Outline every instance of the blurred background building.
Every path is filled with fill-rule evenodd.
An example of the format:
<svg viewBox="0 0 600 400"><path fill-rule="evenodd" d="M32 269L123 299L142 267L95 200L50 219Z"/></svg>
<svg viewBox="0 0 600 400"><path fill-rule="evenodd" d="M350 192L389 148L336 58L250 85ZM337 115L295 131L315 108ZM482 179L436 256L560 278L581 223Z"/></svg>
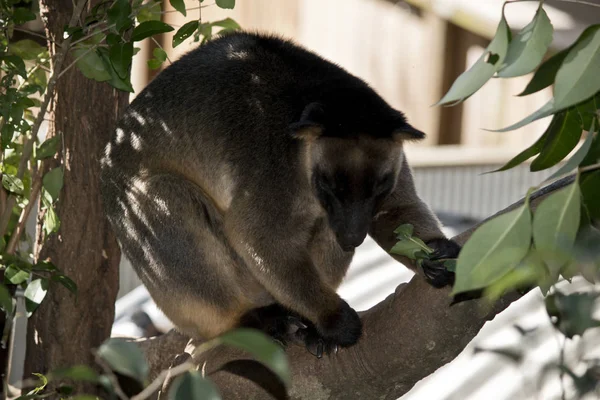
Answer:
<svg viewBox="0 0 600 400"><path fill-rule="evenodd" d="M537 139L550 121L544 119L512 132L498 133L484 130L504 127L533 112L551 97L550 88L527 97L515 97L527 84L531 75L508 80L493 79L463 104L452 107L432 107L449 88L455 78L478 58L493 36L501 14L502 0L238 0L234 11L222 10L206 1L200 13L204 22L231 17L245 29L271 32L294 40L367 81L392 105L405 113L412 124L429 134L425 141L407 146L407 156L413 168L418 191L444 222L450 235L461 231L521 198L529 187L539 185L552 171L530 173L526 164L506 172L481 175L500 166ZM561 338L555 333L544 312L541 295L536 289L485 327L459 358L416 386L404 399L559 399L560 386L557 378L538 394L536 377L545 364L558 357ZM366 309L389 295L399 283L409 279L413 274L392 259L370 239L359 248L340 293L358 310ZM140 335L168 329L170 325L158 312L127 262L123 260L121 268L121 284L114 335ZM600 21L600 9L561 0L547 0L544 7L554 26L555 38L551 48L554 52L570 45L586 26ZM166 34L157 42L146 40L135 59L132 80L137 93L158 73L147 68L146 62L155 46L163 46L172 61L198 45L189 40L175 49L171 47L172 34ZM486 353L474 355L475 346L490 348L517 344L520 338L515 325L537 328L521 366L517 366L496 355ZM531 20L539 3L532 1L511 4L506 7L506 17L513 31L521 29ZM187 21L164 0L164 21L178 27ZM188 1L188 18L199 18L198 1ZM575 341L573 350L593 352L595 348L584 348ZM580 288L582 283L576 280L570 290Z"/></svg>

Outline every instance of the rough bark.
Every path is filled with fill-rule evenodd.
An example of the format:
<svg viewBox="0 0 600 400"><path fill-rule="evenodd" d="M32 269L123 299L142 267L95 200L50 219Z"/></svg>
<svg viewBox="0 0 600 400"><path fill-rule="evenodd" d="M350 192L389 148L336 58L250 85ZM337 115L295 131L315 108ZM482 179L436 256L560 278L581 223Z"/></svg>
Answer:
<svg viewBox="0 0 600 400"><path fill-rule="evenodd" d="M287 395L284 388L270 371L253 361L247 354L232 348L219 348L194 358L194 363L205 369L207 376L215 381L224 399L308 399L312 400L331 399L396 399L409 391L415 384L455 358L477 334L484 325L521 296L515 293L509 294L496 303L491 309L483 305L481 300L471 300L453 304L450 295L450 288L434 289L419 276L414 276L410 282L399 285L395 292L379 304L360 314L363 321L364 334L358 344L329 357L317 359L300 346L291 346L286 350L292 371L292 386ZM152 377L157 376L160 371L174 359L173 349L178 347L192 355L195 344L186 346L188 340L173 331L165 335L158 341L145 343L143 349L149 360ZM546 196L572 182L573 178L565 178L531 196L531 205L534 209ZM462 245L478 226L476 226L453 238ZM505 213L519 206L523 202L518 202L497 214Z"/></svg>
<svg viewBox="0 0 600 400"><path fill-rule="evenodd" d="M80 364L93 365L93 356L90 349L97 347L109 336L114 317L114 303L118 289L118 268L120 253L116 240L104 215L100 199L99 184L99 156L128 100L128 94L114 90L107 83L99 83L86 78L75 68L71 68L57 81L48 135L62 134L64 147L61 153L61 159L64 166L64 185L56 210L62 224L58 234L52 235L45 243L41 243L41 221L39 221L36 254L38 259L50 260L77 283L79 294L76 298L60 285L54 284L40 307L29 320L25 369L26 379L33 372L45 372L59 367ZM40 8L48 36L54 41L61 42L64 26L68 24L73 8L72 0L40 0ZM58 159L45 164L46 171L60 165ZM70 65L74 58L69 54L64 65ZM91 7L99 1L90 1L86 7ZM51 55L57 50L51 46Z"/></svg>

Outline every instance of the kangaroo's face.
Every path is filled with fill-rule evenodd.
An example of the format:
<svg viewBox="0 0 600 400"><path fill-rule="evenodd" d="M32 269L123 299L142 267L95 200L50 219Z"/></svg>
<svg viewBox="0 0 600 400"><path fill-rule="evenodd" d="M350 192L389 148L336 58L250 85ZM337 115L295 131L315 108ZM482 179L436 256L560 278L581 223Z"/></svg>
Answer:
<svg viewBox="0 0 600 400"><path fill-rule="evenodd" d="M315 194L327 214L329 224L334 233L341 248L346 251L351 251L364 241L373 218L386 196L390 194L394 188L401 168L403 155L401 145L389 139L376 139L359 137L354 139L323 138L313 145L311 150L311 181Z"/></svg>
<svg viewBox="0 0 600 400"><path fill-rule="evenodd" d="M364 241L374 215L378 212L384 200L393 190L398 179L403 160L402 144L404 140L415 140L423 138L424 134L410 126L401 112L382 106L382 110L369 111L369 107L346 111L337 106L325 106L319 103L310 103L303 111L299 121L290 125L294 137L304 142L304 164L314 192L327 214L329 224L334 233L341 248L346 251L351 251Z"/></svg>

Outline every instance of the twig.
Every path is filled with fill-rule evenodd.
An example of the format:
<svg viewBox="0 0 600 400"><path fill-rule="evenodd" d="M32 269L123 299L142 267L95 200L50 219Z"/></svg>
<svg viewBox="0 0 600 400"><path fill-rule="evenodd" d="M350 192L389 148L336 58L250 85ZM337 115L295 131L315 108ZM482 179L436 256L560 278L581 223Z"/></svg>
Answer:
<svg viewBox="0 0 600 400"><path fill-rule="evenodd" d="M168 369L161 371L157 378L141 392L130 399L133 400L144 400L148 398L158 390L162 385L165 379L169 376L173 377L178 376L186 372L195 367L194 363L187 361L186 362L178 366Z"/></svg>
<svg viewBox="0 0 600 400"><path fill-rule="evenodd" d="M71 43L71 37L69 37L62 42L60 49L57 54L55 62L53 66L53 74L51 75L47 85L46 93L35 121L31 130L31 136L27 138L23 146L23 150L17 172L17 178L22 179L24 175L27 164L33 151L33 146L51 99L54 97L54 88ZM7 198L6 206L0 217L0 236L4 236L6 232L13 208L16 202L16 197L12 194ZM74 25L86 4L88 0L79 0L76 7L73 11L69 25L70 26Z"/></svg>
<svg viewBox="0 0 600 400"><path fill-rule="evenodd" d="M11 236L8 244L6 250L7 254L11 255L15 252L18 241L24 229L30 213L35 203L34 199L37 198L39 192L40 192L42 184L42 179L41 174L37 173L33 178L33 184L31 190L30 200L21 213L18 223L13 232Z"/></svg>
<svg viewBox="0 0 600 400"><path fill-rule="evenodd" d="M100 34L116 26L116 24L111 24L97 31L95 31L75 41L71 44L73 46L90 38L98 34Z"/></svg>
<svg viewBox="0 0 600 400"><path fill-rule="evenodd" d="M97 364L101 366L112 385L116 395L122 400L129 400L128 396L124 393L118 382L118 380L110 367L102 358L95 354L95 360Z"/></svg>
<svg viewBox="0 0 600 400"><path fill-rule="evenodd" d="M95 45L93 46L92 46L86 51L78 57L70 64L61 71L57 79L59 79L71 68L80 60L92 51L96 49L99 45Z"/></svg>
<svg viewBox="0 0 600 400"><path fill-rule="evenodd" d="M186 8L186 11L190 11L197 10L215 5L217 3L212 3L206 5L195 7L190 8ZM179 12L176 10L165 10L167 11L162 11L161 14L166 14Z"/></svg>
<svg viewBox="0 0 600 400"><path fill-rule="evenodd" d="M36 37L42 38L47 41L53 42L55 44L59 47L61 47L62 46L48 37L42 34L38 33L34 31L29 30L17 27L14 27L14 30L17 31L23 32Z"/></svg>
<svg viewBox="0 0 600 400"><path fill-rule="evenodd" d="M162 50L166 55L167 53L158 41L153 37L151 37L152 41L154 42L156 46ZM166 57L168 62L171 64L172 64L172 62L168 55Z"/></svg>

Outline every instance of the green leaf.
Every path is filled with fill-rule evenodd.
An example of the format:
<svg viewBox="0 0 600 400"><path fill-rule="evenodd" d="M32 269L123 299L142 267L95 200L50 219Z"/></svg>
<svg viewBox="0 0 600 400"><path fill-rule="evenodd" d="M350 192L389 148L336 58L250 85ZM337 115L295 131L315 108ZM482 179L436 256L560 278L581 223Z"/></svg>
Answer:
<svg viewBox="0 0 600 400"><path fill-rule="evenodd" d="M194 20L189 22L185 24L177 31L173 37L173 47L176 47L184 41L189 37L194 34L194 33L198 28L198 21Z"/></svg>
<svg viewBox="0 0 600 400"><path fill-rule="evenodd" d="M559 271L568 261L574 244L580 220L580 199L579 182L576 181L567 187L549 196L536 209L533 220L533 240L542 260L546 263L553 278L558 277Z"/></svg>
<svg viewBox="0 0 600 400"><path fill-rule="evenodd" d="M242 328L227 332L218 337L219 341L224 344L242 349L253 355L257 360L265 365L273 371L282 381L287 387L291 383L291 377L289 367L284 350L271 339L261 332L251 329Z"/></svg>
<svg viewBox="0 0 600 400"><path fill-rule="evenodd" d="M534 74L534 75L522 92L516 96L524 96L532 94L542 90L545 88L550 86L554 81L556 74L568 52L568 48L555 54L541 64Z"/></svg>
<svg viewBox="0 0 600 400"><path fill-rule="evenodd" d="M537 283L546 279L546 267L536 251L530 250L529 252L516 268L512 270L493 283L484 290L484 296L491 302L495 302L506 293L512 290L518 290Z"/></svg>
<svg viewBox="0 0 600 400"><path fill-rule="evenodd" d="M128 79L130 74L130 68L132 63L133 51L133 42L127 43L118 43L110 47L109 52L109 56L111 64L114 70L118 76L122 79Z"/></svg>
<svg viewBox="0 0 600 400"><path fill-rule="evenodd" d="M168 397L169 400L185 400L189 399L200 400L220 400L221 398L214 384L207 379L205 379L199 371L188 371L188 372L179 377L174 380L169 390Z"/></svg>
<svg viewBox="0 0 600 400"><path fill-rule="evenodd" d="M100 347L97 352L100 357L105 360L110 367L116 372L134 379L143 384L144 384L148 376L149 371L147 363L143 354L137 345L131 342L126 341L122 339L112 338L104 342Z"/></svg>
<svg viewBox="0 0 600 400"><path fill-rule="evenodd" d="M20 25L25 23L29 21L32 21L36 19L36 15L31 11L27 8L19 7L14 9L12 17L13 22L17 25Z"/></svg>
<svg viewBox="0 0 600 400"><path fill-rule="evenodd" d="M498 76L506 78L520 76L524 75L534 70L541 62L552 40L553 34L553 27L546 13L540 6L533 20L518 33L510 43L508 49L504 64L498 72Z"/></svg>
<svg viewBox="0 0 600 400"><path fill-rule="evenodd" d="M170 3L173 8L178 11L184 16L187 16L185 2L184 0L169 0Z"/></svg>
<svg viewBox="0 0 600 400"><path fill-rule="evenodd" d="M557 111L554 104L554 99L550 99L547 103L531 114L523 119L507 127L501 129L489 130L495 132L505 132L517 129L539 119L546 117L553 114Z"/></svg>
<svg viewBox="0 0 600 400"><path fill-rule="evenodd" d="M527 201L523 206L493 219L483 224L476 230L460 252L457 263L455 284L451 293L455 294L488 286L506 274L518 264L528 252L531 240L531 215Z"/></svg>
<svg viewBox="0 0 600 400"><path fill-rule="evenodd" d="M583 201L591 218L600 220L600 169L583 175L580 179L580 188L582 195Z"/></svg>
<svg viewBox="0 0 600 400"><path fill-rule="evenodd" d="M400 240L390 249L390 253L395 254L402 256L407 257L413 260L417 259L418 255L417 253L421 252L423 249L419 244L413 241L407 240Z"/></svg>
<svg viewBox="0 0 600 400"><path fill-rule="evenodd" d="M96 51L90 51L89 48L84 48L82 47L73 49L74 56L77 60L76 65L85 77L101 82L109 80L111 75L107 69Z"/></svg>
<svg viewBox="0 0 600 400"><path fill-rule="evenodd" d="M59 230L60 226L60 221L55 211L52 206L51 200L47 200L45 197L41 197L45 207L45 211L43 219L43 227L46 235L48 235ZM43 190L43 195L46 194L49 198L49 196L45 190Z"/></svg>
<svg viewBox="0 0 600 400"><path fill-rule="evenodd" d="M133 21L130 16L131 12L131 6L128 0L116 0L107 13L108 22L111 24L115 24L115 28L117 32L122 32L128 29L133 25Z"/></svg>
<svg viewBox="0 0 600 400"><path fill-rule="evenodd" d="M60 166L51 170L44 175L42 183L43 183L43 187L48 193L51 197L53 201L56 201L59 196L61 190L63 186L64 177L63 174L63 168L64 167Z"/></svg>
<svg viewBox="0 0 600 400"><path fill-rule="evenodd" d="M8 266L4 272L5 281L8 281L9 283L17 285L27 281L30 275L30 272L11 265L12 266Z"/></svg>
<svg viewBox="0 0 600 400"><path fill-rule="evenodd" d="M112 66L110 59L109 51L105 48L99 48L97 51L103 62L106 69L110 73L111 77L108 83L112 86L120 90L129 92L133 92L134 90L131 84L129 75L124 78L119 77L119 76L116 72Z"/></svg>
<svg viewBox="0 0 600 400"><path fill-rule="evenodd" d="M235 6L235 0L216 0L216 3L218 7L225 9L233 9Z"/></svg>
<svg viewBox="0 0 600 400"><path fill-rule="evenodd" d="M404 238L408 239L408 238L412 237L414 229L413 225L409 224L404 224L397 227L394 231L394 232L397 236L397 238Z"/></svg>
<svg viewBox="0 0 600 400"><path fill-rule="evenodd" d="M554 116L544 135L548 135L540 154L532 163L530 167L530 171L538 171L549 168L557 164L565 158L576 146L579 142L582 132L580 120L578 112L574 109L569 109L554 115Z"/></svg>
<svg viewBox="0 0 600 400"><path fill-rule="evenodd" d="M470 69L459 76L455 81L448 92L436 105L460 102L466 99L483 86L494 74L502 65L507 52L509 41L509 28L503 13L495 35L493 39L482 55Z"/></svg>
<svg viewBox="0 0 600 400"><path fill-rule="evenodd" d="M590 99L575 106L575 108L579 114L581 121L583 130L590 130L592 125L594 121L598 122L599 119L598 110L600 110L600 91L598 94Z"/></svg>
<svg viewBox="0 0 600 400"><path fill-rule="evenodd" d="M225 18L225 19L211 22L213 23L211 25L220 27L228 31L237 30L241 29L241 27L236 21L231 18Z"/></svg>
<svg viewBox="0 0 600 400"><path fill-rule="evenodd" d="M148 21L159 21L162 15L161 2L156 2L149 5L144 6L146 7L140 9L137 18L138 22L142 23Z"/></svg>
<svg viewBox="0 0 600 400"><path fill-rule="evenodd" d="M67 379L71 379L75 381L94 382L92 383L98 382L99 377L97 372L89 366L85 365L77 365L75 366L62 368L54 370L48 374L48 380L55 381Z"/></svg>
<svg viewBox="0 0 600 400"><path fill-rule="evenodd" d="M38 307L46 296L48 288L48 280L44 278L40 278L30 282L24 292L24 296L26 304L27 317L29 318L32 314Z"/></svg>
<svg viewBox="0 0 600 400"><path fill-rule="evenodd" d="M588 329L600 326L600 321L594 319L595 304L599 294L591 292L579 293L572 293L567 295L558 292L547 297L546 302L546 307L548 314L557 318L554 321L555 326L568 338L572 338L576 335L582 335Z"/></svg>
<svg viewBox="0 0 600 400"><path fill-rule="evenodd" d="M34 41L29 39L25 39L15 42L10 42L8 50L10 54L13 54L25 60L34 60L42 53L47 49Z"/></svg>
<svg viewBox="0 0 600 400"><path fill-rule="evenodd" d="M12 66L15 70L15 72L25 79L27 78L27 73L24 61L19 57L15 55L13 55L7 54L9 55L4 55L0 57L0 60L2 60L6 63L12 65Z"/></svg>
<svg viewBox="0 0 600 400"><path fill-rule="evenodd" d="M574 105L595 95L600 89L600 24L591 27L589 34L576 43L569 52L558 71L556 77L554 91L555 109L560 110Z"/></svg>
<svg viewBox="0 0 600 400"><path fill-rule="evenodd" d="M54 156L57 153L59 144L60 144L61 136L57 135L47 139L41 144L39 146L36 151L36 159L39 160Z"/></svg>
<svg viewBox="0 0 600 400"><path fill-rule="evenodd" d="M489 172L499 172L507 170L512 168L522 163L532 157L540 153L542 149L547 138L548 130L536 141L536 142L513 158L500 168Z"/></svg>
<svg viewBox="0 0 600 400"><path fill-rule="evenodd" d="M2 173L2 184L5 189L10 192L15 193L20 195L23 194L24 188L23 182L15 176L6 173Z"/></svg>
<svg viewBox="0 0 600 400"><path fill-rule="evenodd" d="M77 286L75 282L70 278L65 275L61 274L56 274L51 277L52 280L61 284L62 285L72 293L77 296Z"/></svg>
<svg viewBox="0 0 600 400"><path fill-rule="evenodd" d="M0 284L0 306L4 312L8 315L12 315L13 311L13 306L12 297L9 291L4 284Z"/></svg>
<svg viewBox="0 0 600 400"><path fill-rule="evenodd" d="M159 21L146 21L135 27L133 32L132 39L134 41L139 41L151 36L162 33L173 31L174 29L173 27L163 22Z"/></svg>
<svg viewBox="0 0 600 400"><path fill-rule="evenodd" d="M454 272L456 271L457 261L456 259L447 259L449 260L445 260L443 264L447 271Z"/></svg>
<svg viewBox="0 0 600 400"><path fill-rule="evenodd" d="M578 167L582 163L591 147L591 145L595 135L594 132L594 124L592 124L592 127L586 138L584 142L581 146L571 158L558 170L547 179L547 181L552 180L569 172Z"/></svg>

